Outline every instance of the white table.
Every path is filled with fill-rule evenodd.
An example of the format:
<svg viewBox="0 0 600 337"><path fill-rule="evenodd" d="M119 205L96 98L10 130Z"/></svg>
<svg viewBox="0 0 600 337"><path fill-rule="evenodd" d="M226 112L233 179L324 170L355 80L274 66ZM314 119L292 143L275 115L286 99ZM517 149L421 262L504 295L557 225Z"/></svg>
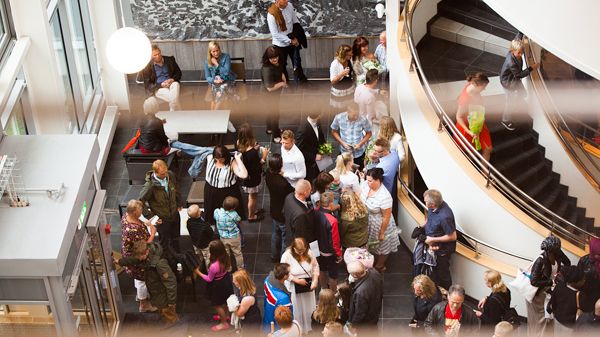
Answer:
<svg viewBox="0 0 600 337"><path fill-rule="evenodd" d="M156 114L158 118L167 120L163 127L168 138L173 140L177 140L181 134L226 134L230 115L230 110L183 110L179 111L161 111Z"/></svg>

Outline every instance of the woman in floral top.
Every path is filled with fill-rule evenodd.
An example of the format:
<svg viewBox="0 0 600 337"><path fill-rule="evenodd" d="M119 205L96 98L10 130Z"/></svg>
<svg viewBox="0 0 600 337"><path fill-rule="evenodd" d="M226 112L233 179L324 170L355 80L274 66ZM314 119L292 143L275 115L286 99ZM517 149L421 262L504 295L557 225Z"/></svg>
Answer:
<svg viewBox="0 0 600 337"><path fill-rule="evenodd" d="M122 232L122 248L121 252L123 257L129 257L133 255L133 246L135 241L143 240L148 243L153 241L156 232L156 228L150 221L142 222L139 218L142 213L143 205L141 201L137 200L130 200L127 205L126 214L121 218ZM144 271L142 267L136 266L125 267L126 272L134 279L134 284L137 290L137 298L140 302L139 309L140 312L151 312L158 311L156 307L152 306L148 299L148 291L144 279Z"/></svg>

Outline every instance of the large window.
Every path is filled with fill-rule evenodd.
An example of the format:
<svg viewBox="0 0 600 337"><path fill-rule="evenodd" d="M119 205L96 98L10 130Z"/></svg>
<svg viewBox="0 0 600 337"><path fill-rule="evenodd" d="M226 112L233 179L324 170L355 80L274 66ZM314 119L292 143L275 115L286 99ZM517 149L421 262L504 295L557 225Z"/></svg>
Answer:
<svg viewBox="0 0 600 337"><path fill-rule="evenodd" d="M3 57L9 45L10 41L12 37L11 27L9 23L9 19L10 17L9 13L8 0L0 0L0 56Z"/></svg>
<svg viewBox="0 0 600 337"><path fill-rule="evenodd" d="M61 15L57 10L53 15L50 21L50 25L52 33L54 52L55 50L56 59L58 66L59 76L61 77L65 90L66 96L65 109L68 120L66 121L67 129L67 133L78 132L80 127L75 109L74 93L70 73L65 47L66 43L62 32L61 21Z"/></svg>
<svg viewBox="0 0 600 337"><path fill-rule="evenodd" d="M66 105L67 109L73 108L68 113L72 127L70 131L84 133L89 133L95 112L91 111L95 95L99 94L99 73L89 10L88 0L59 0L52 12L50 23L53 33L55 49L60 71L67 94L70 98Z"/></svg>

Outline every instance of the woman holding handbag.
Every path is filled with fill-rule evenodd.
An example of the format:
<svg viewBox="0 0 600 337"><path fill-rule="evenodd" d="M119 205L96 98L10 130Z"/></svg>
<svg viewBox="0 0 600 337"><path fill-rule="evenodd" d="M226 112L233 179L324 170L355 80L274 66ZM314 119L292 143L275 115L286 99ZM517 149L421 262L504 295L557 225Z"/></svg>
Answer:
<svg viewBox="0 0 600 337"><path fill-rule="evenodd" d="M316 259L312 254L306 242L303 238L295 238L290 246L283 254L281 258L281 263L288 263L290 267L289 279L284 283L291 294L291 300L293 304L293 316L295 320L299 322L304 333L311 332L311 315L316 308L315 291L318 284L318 279L320 270Z"/></svg>

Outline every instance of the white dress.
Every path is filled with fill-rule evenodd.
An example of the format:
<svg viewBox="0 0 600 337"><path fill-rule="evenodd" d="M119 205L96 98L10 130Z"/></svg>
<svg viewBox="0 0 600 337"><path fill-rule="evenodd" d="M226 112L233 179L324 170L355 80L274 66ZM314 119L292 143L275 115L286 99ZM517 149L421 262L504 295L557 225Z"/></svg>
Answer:
<svg viewBox="0 0 600 337"><path fill-rule="evenodd" d="M391 209L393 201L391 196L387 189L382 184L375 194L369 197L368 195L370 188L365 180L361 185L361 199L367 208L369 213L368 220L369 231L368 242L368 248L371 253L375 255L386 255L397 251L397 248L400 244L397 232L397 228L393 216L390 216L390 220L388 225L384 234L385 237L383 241L379 242L379 232L382 225L383 219L382 209Z"/></svg>
<svg viewBox="0 0 600 337"><path fill-rule="evenodd" d="M292 256L290 249L287 249L283 254L280 262L290 264L290 276L285 282L286 288L290 291L293 310L293 319L299 322L303 332L305 334L311 331L311 316L316 307L315 291L298 294L295 293L295 284L291 279L298 278L305 278L309 277L314 279L319 277L319 266L316 259L312 255L311 251L309 249L308 254L311 258L311 263L304 261L301 267L299 262ZM306 272L301 268L303 267L306 271Z"/></svg>

